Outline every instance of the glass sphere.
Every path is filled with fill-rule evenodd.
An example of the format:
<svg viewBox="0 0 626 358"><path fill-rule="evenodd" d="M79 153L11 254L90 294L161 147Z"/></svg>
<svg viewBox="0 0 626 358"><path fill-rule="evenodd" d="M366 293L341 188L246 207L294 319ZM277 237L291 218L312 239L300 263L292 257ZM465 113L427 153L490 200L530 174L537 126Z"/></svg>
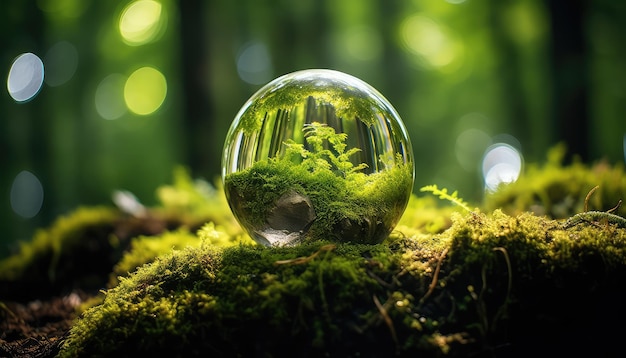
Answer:
<svg viewBox="0 0 626 358"><path fill-rule="evenodd" d="M227 200L236 219L256 242L266 245L290 245L312 240L329 240L337 242L380 243L391 233L405 209L413 188L414 174L413 152L405 126L393 106L375 89L358 78L334 70L310 69L291 73L277 78L260 89L245 103L236 116L226 137L222 161L222 179Z"/></svg>

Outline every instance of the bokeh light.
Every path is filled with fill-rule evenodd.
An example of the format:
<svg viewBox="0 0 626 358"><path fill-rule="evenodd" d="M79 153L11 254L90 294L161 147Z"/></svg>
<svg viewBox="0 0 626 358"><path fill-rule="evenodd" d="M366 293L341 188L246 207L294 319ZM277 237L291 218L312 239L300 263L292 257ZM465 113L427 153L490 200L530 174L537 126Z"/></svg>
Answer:
<svg viewBox="0 0 626 358"><path fill-rule="evenodd" d="M131 74L126 81L124 88L124 99L129 110L134 113L140 115L148 115L153 113L158 110L163 103L167 93L167 83L164 75L156 69L151 67L142 67Z"/></svg>
<svg viewBox="0 0 626 358"><path fill-rule="evenodd" d="M462 44L453 38L449 29L431 18L421 14L415 14L406 18L401 25L401 36L402 42L408 51L417 56L416 60L419 65L423 67L432 67L448 71L455 70L459 67L463 52L463 48Z"/></svg>
<svg viewBox="0 0 626 358"><path fill-rule="evenodd" d="M44 192L43 187L39 179L31 172L25 170L22 171L15 177L10 190L10 204L13 211L18 215L24 218L31 218L38 214L43 204Z"/></svg>
<svg viewBox="0 0 626 358"><path fill-rule="evenodd" d="M15 59L10 69L7 81L7 88L9 93L14 100L18 102L27 102L36 96L39 92L42 86L44 79L44 68L42 60L33 53L24 53Z"/></svg>
<svg viewBox="0 0 626 358"><path fill-rule="evenodd" d="M455 145L455 154L458 162L467 172L475 172L478 170L480 161L486 149L492 142L491 137L485 132L479 129L471 128L462 132L457 138Z"/></svg>
<svg viewBox="0 0 626 358"><path fill-rule="evenodd" d="M150 0L140 0L130 3L122 12L119 22L119 31L124 41L128 44L134 46L142 45L157 40L163 33L167 24L167 17L162 5L158 2Z"/></svg>
<svg viewBox="0 0 626 358"><path fill-rule="evenodd" d="M80 17L84 13L85 9L89 6L90 2L89 0L37 0L37 5L41 10L58 16L60 20L73 19Z"/></svg>
<svg viewBox="0 0 626 358"><path fill-rule="evenodd" d="M337 33L333 40L333 48L338 57L347 62L358 61L364 61L362 62L377 60L382 55L383 43L380 32L375 28L370 26L362 25L360 26L352 26L343 31Z"/></svg>
<svg viewBox="0 0 626 358"><path fill-rule="evenodd" d="M146 211L145 207L132 192L124 190L115 190L112 195L112 200L117 207L124 212L138 217L145 215Z"/></svg>
<svg viewBox="0 0 626 358"><path fill-rule="evenodd" d="M124 86L126 82L126 77L120 74L112 74L103 79L97 86L95 94L95 106L96 110L101 117L108 120L111 120L119 118L127 112L127 108L124 98Z"/></svg>
<svg viewBox="0 0 626 358"><path fill-rule="evenodd" d="M45 81L47 85L54 87L62 85L71 79L75 73L78 66L79 57L76 47L72 44L66 41L60 41L50 48L44 57L44 61L46 65L46 72Z"/></svg>
<svg viewBox="0 0 626 358"><path fill-rule="evenodd" d="M521 153L514 147L506 143L497 143L488 147L483 158L482 169L485 187L486 191L495 191L500 184L513 182L518 179L522 169L523 161Z"/></svg>
<svg viewBox="0 0 626 358"><path fill-rule="evenodd" d="M245 82L256 85L264 84L270 81L273 77L273 72L271 56L265 44L255 41L243 45L236 59L237 65L237 71L240 78Z"/></svg>

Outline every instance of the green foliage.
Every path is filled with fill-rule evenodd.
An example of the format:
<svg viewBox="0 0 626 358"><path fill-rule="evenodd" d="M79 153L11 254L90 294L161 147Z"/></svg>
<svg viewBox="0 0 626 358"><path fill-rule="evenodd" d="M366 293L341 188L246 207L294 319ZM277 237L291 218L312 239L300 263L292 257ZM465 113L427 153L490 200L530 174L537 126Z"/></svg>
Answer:
<svg viewBox="0 0 626 358"><path fill-rule="evenodd" d="M372 108L380 105L375 99L369 96L365 96L359 88L352 88L348 86L336 86L332 87L326 86L322 88L317 87L314 83L304 85L300 82L288 82L283 84L280 91L275 91L257 99L251 103L249 108L241 118L241 122L242 128L245 133L252 133L260 129L268 110L273 110L281 108L286 109L291 109L306 101L311 97L316 99L318 103L332 103L336 111L336 116L350 119L357 118L368 125L375 123L377 119L373 113Z"/></svg>
<svg viewBox="0 0 626 358"><path fill-rule="evenodd" d="M197 245L203 240L215 245L232 245L240 243L252 243L251 239L244 233L230 211L221 186L213 186L202 180L193 180L184 167L178 167L174 172L173 184L160 186L156 191L162 205L147 208L139 215L126 215L116 208L103 206L91 207L80 207L68 214L58 217L50 227L38 229L30 242L23 242L18 253L0 261L0 289L9 292L5 297L17 297L39 293L43 295L56 294L65 287L80 286L85 282L98 287L117 284L117 275L125 275L139 266L151 262L155 258L174 249L180 249L188 245ZM111 273L107 277L100 277L104 271ZM190 231L200 228L197 235ZM93 279L97 276L102 282Z"/></svg>
<svg viewBox="0 0 626 358"><path fill-rule="evenodd" d="M606 212L593 211L590 211L577 214L568 219L564 224L564 228L569 228L582 223L598 223L611 224L621 228L626 228L626 219L620 216Z"/></svg>
<svg viewBox="0 0 626 358"><path fill-rule="evenodd" d="M105 231L110 231L112 226L118 221L121 215L118 210L107 207L95 206L97 207L80 207L68 214L58 217L49 228L37 230L31 242L22 242L18 253L0 261L0 280L4 281L31 280L45 279L47 275L51 281L57 278L58 265L65 265L59 260L66 254L85 244L85 237L101 228Z"/></svg>
<svg viewBox="0 0 626 358"><path fill-rule="evenodd" d="M360 171L367 166L363 163L356 165L349 160L360 149L354 148L346 150L346 133L336 133L333 128L315 122L304 127L305 139L310 146L311 150L304 149L304 145L290 141L285 143L286 149L284 155L255 162L250 168L225 176L225 187L238 202L238 207L243 213L239 218L245 226L258 228L265 224L267 212L280 196L292 190L307 197L312 201L316 217L307 234L310 239L325 239L333 236L340 240L363 240L360 242L378 242L387 236L391 227L395 225L405 207L412 188L412 173L410 165L405 164L399 154L395 159L395 163L388 170L367 175ZM352 233L341 232L342 225L351 227Z"/></svg>
<svg viewBox="0 0 626 358"><path fill-rule="evenodd" d="M182 166L177 166L173 172L173 182L167 185L163 185L157 188L156 194L159 201L159 205L151 210L154 212L159 212L182 219L192 225L196 225L205 222L213 222L219 225L231 235L235 235L242 234L241 228L233 216L226 200L222 186L221 180L217 181L214 185L202 179L194 179L187 168Z"/></svg>
<svg viewBox="0 0 626 358"><path fill-rule="evenodd" d="M223 355L248 355L254 352L259 343L268 353L285 344L284 338L289 335L298 342L314 341L314 350L322 352L330 347L340 347L346 338L355 337L355 330L344 330L351 324L360 325L372 335L385 333L387 328L372 326L367 317L375 318L376 307L371 304L371 294L386 295L385 290L369 273L373 273L388 279L383 268L399 269L397 261L385 246L375 247L367 245L332 245L323 242L290 248L268 248L260 246L242 246L219 248L206 244L175 251L157 258L152 264L143 266L106 293L103 303L90 309L77 321L64 345L60 357L153 353L186 355L198 350ZM364 265L363 257L377 265ZM269 330L273 333L269 336L263 334ZM352 289L344 289L347 283Z"/></svg>
<svg viewBox="0 0 626 358"><path fill-rule="evenodd" d="M346 354L412 356L418 355L459 357L486 352L502 344L527 345L527 340L515 341L520 332L532 332L537 325L553 326L559 320L571 318L571 309L587 303L595 290L606 288L626 264L626 230L607 225L587 224L565 229L558 221L528 214L512 217L498 210L488 214L474 212L453 214L451 228L439 234L397 238L385 245L331 244L323 241L291 247L268 247L253 245L219 247L207 242L166 253L122 279L118 286L107 291L103 303L90 309L73 325L59 357L161 354L187 355L202 352L218 355L250 356L259 349L269 356L294 355L304 347L309 354L320 356ZM554 292L546 288L559 285L557 301ZM506 324L518 328L507 335ZM597 258L602 258L602 269L597 271Z"/></svg>
<svg viewBox="0 0 626 358"><path fill-rule="evenodd" d="M213 222L208 222L199 229L196 234L191 233L186 227L179 228L175 231L167 231L159 235L147 236L142 235L133 239L130 245L114 268L110 280L110 288L116 285L120 276L126 276L137 268L154 261L158 257L169 253L173 250L179 250L189 247L197 247L201 245L209 245L217 247L225 247L243 244L255 244L247 235L231 235L220 226L216 226Z"/></svg>
<svg viewBox="0 0 626 358"><path fill-rule="evenodd" d="M435 185L428 185L421 188L420 189L421 192L431 192L435 195L439 197L440 199L447 200L467 211L472 211L469 206L469 204L465 202L462 198L458 197L458 192L454 191L452 194L448 194L448 190L446 188L440 189Z"/></svg>
<svg viewBox="0 0 626 358"><path fill-rule="evenodd" d="M395 235L410 236L439 233L450 227L451 223L451 214L459 210L454 206L439 206L436 198L429 196L420 197L414 194L411 194L406 208L394 231Z"/></svg>
<svg viewBox="0 0 626 358"><path fill-rule="evenodd" d="M346 146L345 142L347 138L347 133L336 133L334 128L328 126L317 122L306 124L303 129L305 139L312 149L311 151L306 150L303 145L295 143L293 140L286 141L285 145L287 149L285 159L292 160L291 156L295 154L299 155L302 159L301 165L313 172L320 170L331 170L346 178L350 175L368 167L366 163L361 163L355 166L350 160L350 157L359 152L360 148L352 148L346 151ZM333 150L326 149L327 143L331 146Z"/></svg>
<svg viewBox="0 0 626 358"><path fill-rule="evenodd" d="M154 236L146 236L142 235L133 239L128 249L123 255L119 262L114 266L110 284L111 288L117 284L118 276L126 276L130 272L134 271L136 268L153 261L159 256L166 254L173 250L179 250L189 246L199 246L200 240L197 236L192 234L185 228L181 228L176 231L170 231Z"/></svg>
<svg viewBox="0 0 626 358"><path fill-rule="evenodd" d="M248 236L243 234L239 235L231 235L221 226L216 225L212 222L208 222L199 229L197 233L198 238L205 244L213 245L219 247L225 247L243 244L254 244L254 241Z"/></svg>
<svg viewBox="0 0 626 358"><path fill-rule="evenodd" d="M497 191L485 195L483 207L486 211L491 211L499 208L512 216L523 212L530 211L540 215L546 215L552 218L563 219L587 210L606 211L614 207L621 200L626 199L626 174L623 163L611 164L601 161L587 165L576 160L568 165L563 165L563 157L565 153L565 145L554 146L548 153L545 163L532 163L527 165L525 170L516 181L499 187ZM588 201L588 208L585 207L585 199L588 193L596 186L600 188ZM626 208L622 206L614 214L626 217Z"/></svg>
<svg viewBox="0 0 626 358"><path fill-rule="evenodd" d="M626 231L622 216L596 211L581 212L565 222L526 212L512 215L501 209L486 212L467 210L470 206L457 195L433 185L421 189L456 205L438 208L436 198L412 196L395 233L381 244L367 245L338 242L330 235L293 247L267 247L256 245L246 235L230 233L221 223L206 222L194 235L186 226L157 235L137 235L114 270L121 276L103 295L103 300L91 307L75 322L60 352L59 357L173 355L251 356L261 351L268 356L295 356L305 351L314 356L433 356L462 357L490 354L503 345L522 350L549 332L562 332L566 342L558 341L560 349L571 345L570 335L589 337L589 341L607 343L597 338L606 332L597 329L624 312L621 304L608 300L626 279ZM118 211L103 208L81 209L63 218L33 241L48 252L61 241L57 263L70 262L69 251L99 229L119 222ZM296 185L313 173L308 169L283 160L266 161L257 168L253 189ZM382 200L392 195L405 177L373 174L358 191L368 200ZM336 200L328 190L329 184L346 180L329 168L315 173L324 180L302 187L307 190L314 188L330 196L323 199ZM50 265L48 255L19 256L36 269ZM592 167L599 182L606 183L605 173L619 173L618 169ZM538 171L536 181L546 183L539 176L567 170L552 162L546 172ZM571 312L591 307L604 315L579 315L572 319ZM289 177L273 177L273 170L287 170ZM15 272L10 266L2 266L1 274ZM589 168L578 168L578 173L588 173ZM569 180L588 178L585 174Z"/></svg>
<svg viewBox="0 0 626 358"><path fill-rule="evenodd" d="M420 189L456 205L439 208L435 198L412 195L396 230L383 244L330 243L336 238L318 231L320 239L292 247L265 247L254 244L248 236L226 228L230 221L208 222L194 233L185 225L158 235L137 235L113 270L119 276L103 294L103 298L74 323L59 357L211 354L218 356L252 356L260 351L269 356L298 355L304 347L311 355L330 356L352 354L408 357L417 355L459 357L484 354L506 344L514 348L526 347L535 330L566 332L576 326L576 334L594 336L599 318L579 315L572 324L571 311L591 306L609 316L622 308L603 301L623 282L626 263L626 233L623 216L597 211L580 212L564 222L528 212L509 214L504 208L483 212L469 209L470 205L456 194L431 184ZM406 184L408 172L363 175L367 179L354 188L345 179L363 174L335 164L326 150L330 150L339 164L349 150L340 145L346 140L328 133L318 133L331 148L312 143L310 152L293 151L303 162L315 156L329 164L324 168L309 168L281 158L260 163L243 182L251 189L273 201L269 191L296 187L306 193L317 193L312 198L330 203L328 217L360 213L332 190L353 195L361 207L372 200L379 204L395 196L399 185ZM45 272L49 266L55 272L73 250L100 229L120 222L120 212L107 208L79 209L74 214L60 218L50 229L41 231L22 255L0 263L2 278L23 276L25 266L30 272ZM580 181L564 188L577 188L592 183L607 191L600 197L586 195L593 207L619 201L616 197L605 199L606 192L621 191L620 166L563 167L554 153L548 164L520 178L525 189L532 183L548 184L549 188L535 187L537 192L554 190L554 182ZM180 211L191 216L196 209L208 214L201 197L218 206L221 193L203 196L187 175L181 175L182 180L170 188L165 206L170 214ZM558 195L582 195L581 207L588 190ZM505 192L517 184L510 184L499 189ZM20 271L19 259L27 263Z"/></svg>

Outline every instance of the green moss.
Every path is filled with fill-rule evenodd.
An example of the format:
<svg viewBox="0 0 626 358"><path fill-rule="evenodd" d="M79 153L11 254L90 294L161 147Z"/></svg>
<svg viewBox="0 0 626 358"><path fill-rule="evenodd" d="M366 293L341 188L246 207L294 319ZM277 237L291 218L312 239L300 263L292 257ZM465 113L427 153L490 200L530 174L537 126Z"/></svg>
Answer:
<svg viewBox="0 0 626 358"><path fill-rule="evenodd" d="M43 261L47 263L47 267L42 270L35 270L32 274L39 275L43 272L53 276L63 250L71 250L72 246L79 245L88 231L98 227L111 226L119 217L119 211L104 207L85 207L79 208L67 215L59 217L48 230L41 229L36 232L31 242L22 243L18 253L0 261L0 280L12 280L21 279L34 262Z"/></svg>
<svg viewBox="0 0 626 358"><path fill-rule="evenodd" d="M528 211L554 218L566 218L575 214L585 211L585 199L587 195L594 187L599 186L598 190L590 197L587 210L593 210L606 211L616 206L619 200L626 200L626 173L622 162L612 165L606 162L602 161L588 165L576 160L570 165L564 166L562 162L566 149L565 145L558 145L551 149L545 163L532 163L528 165L525 171L516 182L503 185L496 191L487 195L483 206L486 211L490 211L500 208L510 214L517 214ZM626 217L626 207L620 207L616 214Z"/></svg>
<svg viewBox="0 0 626 358"><path fill-rule="evenodd" d="M554 324L572 314L568 310L596 299L593 293L613 281L626 278L626 230L610 225L582 225L564 230L562 222L527 214L511 216L495 210L492 214L473 213L454 214L451 228L438 234L398 238L376 245L332 244L324 241L292 247L267 247L255 245L242 245L223 248L207 243L171 252L140 268L107 293L103 303L91 309L74 325L60 357L170 353L180 355L202 352L219 356L247 356L261 353L266 356L284 356L305 352L310 356L334 355L357 356L387 355L412 356L418 354L459 356L484 353L504 343L524 350L525 338L537 324L556 329L571 329ZM547 290L548 287L559 287L559 291Z"/></svg>
<svg viewBox="0 0 626 358"><path fill-rule="evenodd" d="M160 204L151 209L151 213L167 217L174 217L188 226L197 226L207 222L214 222L229 234L235 236L244 233L232 214L226 200L221 180L217 180L212 184L200 178L194 179L187 168L183 166L179 166L173 169L173 180L171 184L161 186L155 191Z"/></svg>
<svg viewBox="0 0 626 358"><path fill-rule="evenodd" d="M205 237L215 244L251 240L243 231L230 211L220 182L214 186L201 179L192 179L187 170L181 166L174 169L173 183L156 188L159 205L148 208L140 214L125 213L117 208L108 206L80 207L56 220L48 227L39 229L30 241L22 243L16 254L0 260L0 290L7 293L3 299L36 299L59 294L77 287L87 290L96 290L108 284L115 284L117 275L122 275L138 266L149 262L159 255L168 252L175 247L181 248L199 241L198 236ZM198 235L192 231L202 228L209 221L217 225Z"/></svg>
<svg viewBox="0 0 626 358"><path fill-rule="evenodd" d="M182 228L176 231L170 232L169 231L157 236L137 236L131 243L128 249L123 255L121 259L113 268L111 286L117 285L117 276L124 276L133 271L138 267L153 261L158 256L168 253L172 250L179 250L188 246L197 246L201 242L197 235L191 234L186 228Z"/></svg>
<svg viewBox="0 0 626 358"><path fill-rule="evenodd" d="M159 235L149 236L142 235L133 239L129 247L124 253L121 259L113 268L109 284L110 288L118 284L119 276L123 277L137 268L153 261L158 257L169 253L173 250L180 250L190 246L195 247L199 246L202 242L218 247L226 247L241 244L255 244L247 235L230 236L221 226L216 227L213 222L209 222L202 227L197 233L191 233L188 228L184 227L180 228L175 231L168 231Z"/></svg>
<svg viewBox="0 0 626 358"><path fill-rule="evenodd" d="M428 196L422 197L412 194L410 197L405 211L388 240L392 240L396 238L400 238L414 236L430 235L440 233L444 231L450 227L452 223L451 218L452 214L460 211L459 207L455 206L442 206L440 202L433 197Z"/></svg>
<svg viewBox="0 0 626 358"><path fill-rule="evenodd" d="M572 224L564 218L584 211L584 198L596 184L601 188L589 197L589 209L608 210L623 198L622 167L598 164L588 167L578 163L563 168L555 151L546 165L530 165L517 183L504 186L487 198L484 206L473 211L427 196L412 195L395 231L381 243L368 245L339 242L330 234L294 247L267 247L254 244L249 237L231 226L232 218L222 212L222 221L210 222L195 232L186 225L157 235L137 235L116 268L116 275L123 276L73 324L59 357L73 357L167 355L174 356L385 356L412 357L525 356L542 352L545 356L578 355L583 349L597 356L611 356L621 349L621 331L612 329L626 318L622 288L626 278L626 230L619 221L589 213ZM80 243L116 220L115 211L78 209L72 220L62 219L35 241L52 253L53 241ZM209 198L209 205L224 205L222 192L185 201L185 192L198 193L188 177L174 187L165 206L173 216L179 210L193 216L194 210L210 212L201 198ZM269 185L273 189L299 184L287 175L267 180L273 169L303 176L311 170L291 169L279 159L259 165L250 187ZM21 255L43 273L51 264L50 255ZM342 176L327 167L319 177L329 176L314 187L320 190ZM57 263L76 262L72 245L64 245ZM1 274L24 275L5 262ZM347 191L348 183L336 183L337 188ZM498 208L495 198L504 198ZM376 197L375 189L367 197Z"/></svg>
<svg viewBox="0 0 626 358"><path fill-rule="evenodd" d="M175 251L156 260L153 264L143 267L108 292L102 305L90 309L74 327L61 356L84 356L154 352L185 355L198 349L218 355L246 355L255 353L257 349L270 352L284 345L295 348L298 343L310 341L321 351L330 347L341 347L346 339L352 339L375 322L377 309L372 300L372 293L386 298L386 290L378 280L391 280L385 270L399 271L399 263L385 246L334 245L325 243L318 243L289 248L269 248L257 246L242 246L219 249L209 245ZM372 329L371 334L386 330ZM121 343L111 345L111 340ZM344 289L347 283L351 289Z"/></svg>

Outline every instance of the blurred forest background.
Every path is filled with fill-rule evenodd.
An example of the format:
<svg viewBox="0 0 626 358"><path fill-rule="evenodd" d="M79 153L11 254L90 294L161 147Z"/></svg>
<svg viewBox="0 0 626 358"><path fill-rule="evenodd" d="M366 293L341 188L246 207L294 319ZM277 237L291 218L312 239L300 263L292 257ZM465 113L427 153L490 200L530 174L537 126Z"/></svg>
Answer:
<svg viewBox="0 0 626 358"><path fill-rule="evenodd" d="M0 96L0 257L12 251L19 240L29 240L34 230L82 205L112 205L113 190L128 190L147 206L156 203L155 188L171 182L174 167L184 164L194 176L214 183L219 177L223 140L234 117L245 101L264 84L285 73L308 68L329 68L355 75L375 87L397 108L411 136L416 162L416 190L430 183L458 191L462 198L479 203L486 187L482 161L488 148L502 142L519 156L517 164L544 161L547 150L561 141L568 146L568 160L624 162L626 137L626 2L619 0L260 0L150 0L128 1L62 0L3 1L0 16L0 71L7 80L16 57L30 52L42 59L45 75L42 88L28 101L15 101L6 85Z"/></svg>

